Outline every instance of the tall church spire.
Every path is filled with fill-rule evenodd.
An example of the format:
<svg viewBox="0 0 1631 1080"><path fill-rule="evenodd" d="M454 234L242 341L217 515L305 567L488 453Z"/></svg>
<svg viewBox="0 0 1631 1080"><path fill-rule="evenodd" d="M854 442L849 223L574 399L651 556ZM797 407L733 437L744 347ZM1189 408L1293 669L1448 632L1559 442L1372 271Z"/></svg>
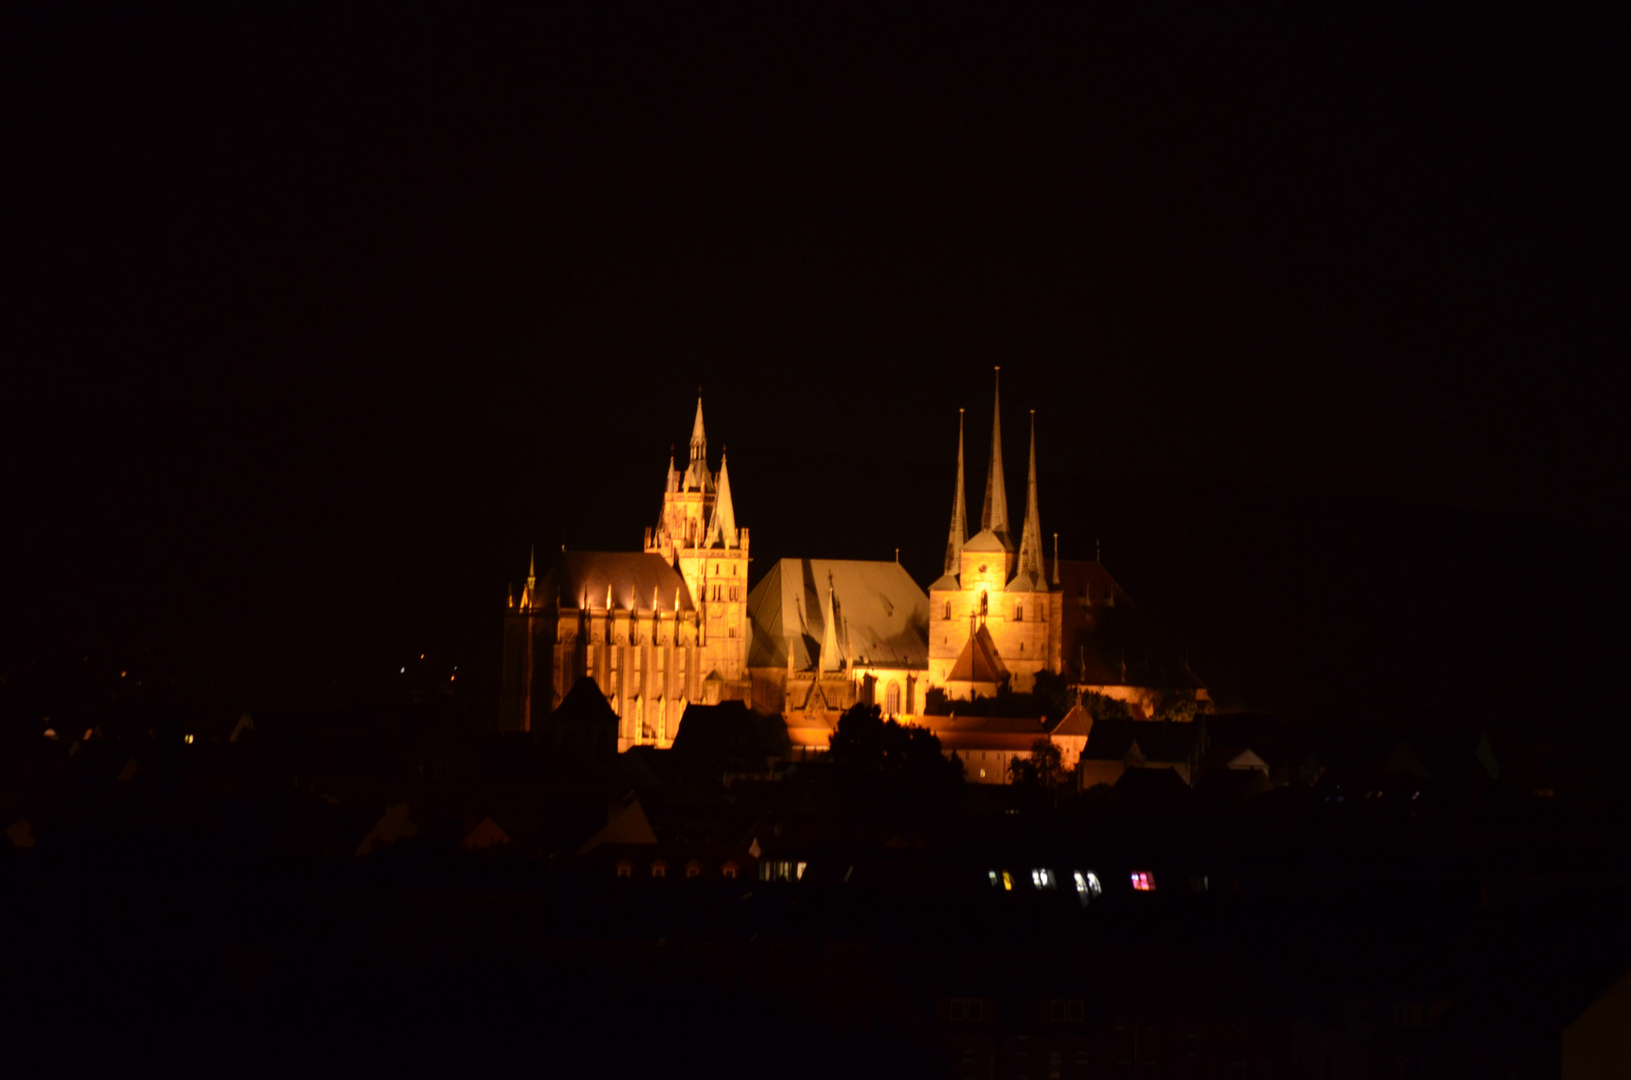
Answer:
<svg viewBox="0 0 1631 1080"><path fill-rule="evenodd" d="M823 613L824 626L820 662L820 672L835 672L841 670L843 662L839 644L838 621L838 605L834 595L833 576L829 571L827 595Z"/></svg>
<svg viewBox="0 0 1631 1080"><path fill-rule="evenodd" d="M697 400L697 407L690 442L690 460L706 459L706 440L701 395Z"/></svg>
<svg viewBox="0 0 1631 1080"><path fill-rule="evenodd" d="M955 575L960 573L962 549L966 538L967 511L965 501L964 446L963 424L964 410L959 408L959 431L955 497L945 559L944 574Z"/></svg>
<svg viewBox="0 0 1631 1080"><path fill-rule="evenodd" d="M708 469L706 441L702 407L702 400L699 392L695 417L689 445L689 462L683 481L684 490L708 491L713 488L713 479Z"/></svg>
<svg viewBox="0 0 1631 1080"><path fill-rule="evenodd" d="M721 467L716 479L716 497L704 547L712 547L719 544L727 548L736 547L737 533L725 455L722 454Z"/></svg>
<svg viewBox="0 0 1631 1080"><path fill-rule="evenodd" d="M1001 451L1000 410L1000 365L995 368L999 382L994 391L994 413L992 446L981 521L982 530L988 530L1005 537L1009 530L1007 505Z"/></svg>
<svg viewBox="0 0 1631 1080"><path fill-rule="evenodd" d="M1037 492L1037 466L1034 409L1031 413L1030 445L1026 505L1017 569L1020 576L1029 576L1033 585L1042 583L1045 576Z"/></svg>

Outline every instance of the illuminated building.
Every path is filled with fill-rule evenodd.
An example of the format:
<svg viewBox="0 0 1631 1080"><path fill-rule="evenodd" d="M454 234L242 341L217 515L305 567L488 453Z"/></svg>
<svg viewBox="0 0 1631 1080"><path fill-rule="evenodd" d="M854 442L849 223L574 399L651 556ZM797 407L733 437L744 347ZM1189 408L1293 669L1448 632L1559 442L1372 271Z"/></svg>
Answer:
<svg viewBox="0 0 1631 1080"><path fill-rule="evenodd" d="M796 754L822 750L839 715L857 703L874 704L891 716L944 731L973 774L997 783L1033 738L1054 733L1011 723L926 715L931 690L941 693L952 711L970 699L1031 690L1042 671L1061 677L1067 684L1126 701L1145 716L1173 690L1205 698L1199 684L1160 644L1099 560L1065 562L1045 554L1039 506L1036 417L1032 411L1024 514L1014 542L1002 459L1000 395L994 395L993 433L978 533L967 537L962 423L959 419L956 489L942 575L924 591L897 562L787 558L774 562L749 592L749 532L737 526L726 457L715 473L710 467L700 398L683 470L669 457L660 514L638 553L562 552L541 580L530 566L525 589L507 607L501 727L536 731L580 678L592 677L619 721L618 748L671 745L686 704L739 701L786 719ZM1070 757L1085 743L1089 720L1071 731Z"/></svg>
<svg viewBox="0 0 1631 1080"><path fill-rule="evenodd" d="M618 750L640 745L670 746L687 702L746 698L748 529L736 527L725 459L716 475L708 467L702 410L699 398L686 470L679 472L670 458L660 521L646 532L644 552L562 552L541 580L531 564L520 599L512 598L507 608L500 727L505 730L536 731L580 678L592 677L619 719Z"/></svg>

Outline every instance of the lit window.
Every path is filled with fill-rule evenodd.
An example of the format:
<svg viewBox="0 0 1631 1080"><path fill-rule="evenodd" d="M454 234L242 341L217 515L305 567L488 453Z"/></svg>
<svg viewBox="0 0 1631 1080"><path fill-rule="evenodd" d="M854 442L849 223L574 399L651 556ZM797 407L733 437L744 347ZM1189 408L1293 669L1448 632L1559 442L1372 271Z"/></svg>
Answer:
<svg viewBox="0 0 1631 1080"><path fill-rule="evenodd" d="M686 864L685 871L686 878L695 878L701 876L701 863L697 860L693 859Z"/></svg>
<svg viewBox="0 0 1631 1080"><path fill-rule="evenodd" d="M1033 885L1040 890L1051 890L1056 888L1056 877L1052 869L1033 869L1032 874Z"/></svg>
<svg viewBox="0 0 1631 1080"><path fill-rule="evenodd" d="M651 876L654 878L666 878L667 865L665 861L661 860L656 860L651 865Z"/></svg>
<svg viewBox="0 0 1631 1080"><path fill-rule="evenodd" d="M620 860L616 865L616 877L621 878L628 878L632 877L632 863L628 860Z"/></svg>
<svg viewBox="0 0 1631 1080"><path fill-rule="evenodd" d="M1087 906L1091 899L1098 897L1102 894L1102 884L1096 874L1090 871L1085 872L1076 871L1073 875L1075 886L1082 906Z"/></svg>
<svg viewBox="0 0 1631 1080"><path fill-rule="evenodd" d="M1001 877L998 871L994 870L990 870L988 873L990 884L994 887L1001 885Z"/></svg>
<svg viewBox="0 0 1631 1080"><path fill-rule="evenodd" d="M728 861L721 867L722 876L727 879L736 879L738 875L738 865L733 861Z"/></svg>
<svg viewBox="0 0 1631 1080"><path fill-rule="evenodd" d="M186 744L190 745L194 743L194 735L189 733L184 735L183 739Z"/></svg>
<svg viewBox="0 0 1631 1080"><path fill-rule="evenodd" d="M1153 874L1149 872L1132 872L1131 877L1132 888L1137 891L1155 891L1155 884Z"/></svg>
<svg viewBox="0 0 1631 1080"><path fill-rule="evenodd" d="M1005 891L1012 891L1013 883L1011 874L1006 870L1002 872L1002 884Z"/></svg>

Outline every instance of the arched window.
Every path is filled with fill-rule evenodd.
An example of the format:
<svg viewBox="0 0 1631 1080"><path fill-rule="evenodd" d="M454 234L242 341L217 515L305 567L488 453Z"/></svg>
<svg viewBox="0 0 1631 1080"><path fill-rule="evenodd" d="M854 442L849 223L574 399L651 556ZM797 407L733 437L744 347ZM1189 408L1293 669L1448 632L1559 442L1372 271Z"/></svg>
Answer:
<svg viewBox="0 0 1631 1080"><path fill-rule="evenodd" d="M659 696L656 703L657 718L656 723L657 739L659 743L667 742L667 735L666 698Z"/></svg>
<svg viewBox="0 0 1631 1080"><path fill-rule="evenodd" d="M944 607L944 613L943 618L948 621L952 618L951 607L951 602L946 600Z"/></svg>
<svg viewBox="0 0 1631 1080"><path fill-rule="evenodd" d="M1014 611L1014 622L1023 622L1024 618L1023 605L1016 605Z"/></svg>
<svg viewBox="0 0 1631 1080"><path fill-rule="evenodd" d="M886 704L887 712L891 714L898 714L901 710L901 695L899 683L890 682L886 694Z"/></svg>

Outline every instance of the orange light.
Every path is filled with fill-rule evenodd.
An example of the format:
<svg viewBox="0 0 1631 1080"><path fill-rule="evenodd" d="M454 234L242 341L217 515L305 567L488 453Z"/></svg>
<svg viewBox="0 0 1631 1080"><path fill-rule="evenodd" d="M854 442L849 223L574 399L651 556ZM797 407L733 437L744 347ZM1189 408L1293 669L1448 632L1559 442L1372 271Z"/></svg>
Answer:
<svg viewBox="0 0 1631 1080"><path fill-rule="evenodd" d="M122 670L120 673L120 677L123 678L127 676L128 672Z"/></svg>
<svg viewBox="0 0 1631 1080"><path fill-rule="evenodd" d="M189 733L184 735L184 742L189 745L193 744L194 740L194 735Z"/></svg>

